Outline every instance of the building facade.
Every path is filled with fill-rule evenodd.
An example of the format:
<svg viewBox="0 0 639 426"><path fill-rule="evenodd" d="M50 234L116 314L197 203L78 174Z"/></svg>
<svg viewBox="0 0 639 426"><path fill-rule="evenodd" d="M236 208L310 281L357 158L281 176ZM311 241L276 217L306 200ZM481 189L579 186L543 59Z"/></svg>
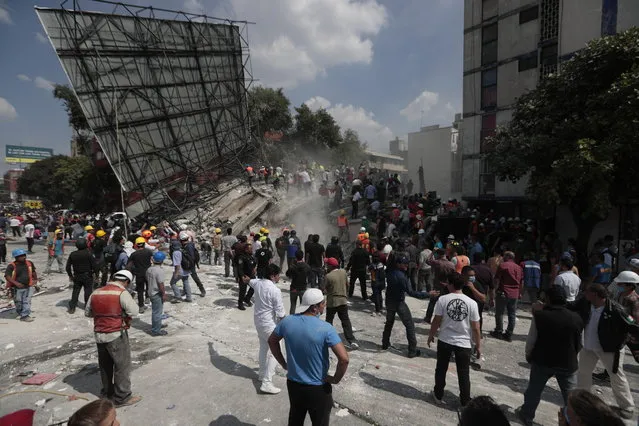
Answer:
<svg viewBox="0 0 639 426"><path fill-rule="evenodd" d="M512 118L512 109L518 97L527 91L533 89L544 76L556 72L561 63L569 59L590 40L606 35L614 34L639 24L639 0L465 0L464 35L463 95L462 156L462 196L467 201L492 199L499 200L524 200L527 181L524 179L515 184L498 181L480 157L485 148L483 143L486 137L494 135L497 126L506 124Z"/></svg>
<svg viewBox="0 0 639 426"><path fill-rule="evenodd" d="M370 168L378 169L390 173L391 175L398 174L402 179L406 176L407 170L405 164L405 160L403 156L389 154L368 150L365 151L367 163Z"/></svg>
<svg viewBox="0 0 639 426"><path fill-rule="evenodd" d="M422 127L419 132L408 133L408 145L407 158L408 176L414 183L415 191L421 191L420 184L419 169L423 168L425 192L434 191L445 200L449 198L457 198L461 194L453 192L454 182L453 175L454 145L457 141L458 131L455 127L441 127L437 125Z"/></svg>

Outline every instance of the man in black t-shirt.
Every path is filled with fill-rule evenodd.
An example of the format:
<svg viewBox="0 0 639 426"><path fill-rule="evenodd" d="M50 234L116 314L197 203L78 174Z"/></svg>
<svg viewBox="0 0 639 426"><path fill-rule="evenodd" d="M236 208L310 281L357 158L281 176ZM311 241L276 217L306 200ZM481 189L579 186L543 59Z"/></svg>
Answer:
<svg viewBox="0 0 639 426"><path fill-rule="evenodd" d="M273 256L270 250L265 246L267 242L258 242L260 241L254 243L262 246L255 253L255 257L257 264L257 277L260 278L267 279L267 268L271 261Z"/></svg>
<svg viewBox="0 0 639 426"><path fill-rule="evenodd" d="M137 297L138 299L139 313L143 313L145 310L145 296L147 293L147 288L146 273L151 264L151 259L153 255L153 251L145 247L146 244L141 237L136 240L136 250L130 256L126 268L128 270L135 276Z"/></svg>
<svg viewBox="0 0 639 426"><path fill-rule="evenodd" d="M319 243L320 237L316 234L312 235L311 242L307 245L306 256L306 260L311 269L308 282L312 288L319 288L323 289L324 285L323 262L325 253L325 249L323 245Z"/></svg>

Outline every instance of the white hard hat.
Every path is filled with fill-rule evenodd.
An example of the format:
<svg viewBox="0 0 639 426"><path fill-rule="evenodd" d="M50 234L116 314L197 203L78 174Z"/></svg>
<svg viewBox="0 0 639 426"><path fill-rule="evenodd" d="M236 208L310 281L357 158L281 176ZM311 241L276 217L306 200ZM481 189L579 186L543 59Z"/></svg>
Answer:
<svg viewBox="0 0 639 426"><path fill-rule="evenodd" d="M187 230L188 228L189 227L185 224L181 224L183 225L180 225L180 229L183 230Z"/></svg>
<svg viewBox="0 0 639 426"><path fill-rule="evenodd" d="M360 230L360 232L366 232L366 228L365 227L361 227Z"/></svg>
<svg viewBox="0 0 639 426"><path fill-rule="evenodd" d="M133 279L133 277L131 272L127 270L123 270L116 272L114 275L114 279L119 281L127 279L130 283Z"/></svg>
<svg viewBox="0 0 639 426"><path fill-rule="evenodd" d="M630 271L622 271L622 272L618 274L616 278L612 282L619 283L624 283L639 284L639 276L637 273Z"/></svg>
<svg viewBox="0 0 639 426"><path fill-rule="evenodd" d="M629 263L631 268L639 269L639 258L632 258L634 259L630 259Z"/></svg>
<svg viewBox="0 0 639 426"><path fill-rule="evenodd" d="M188 233L183 231L179 233L179 239L182 241L188 240L190 237Z"/></svg>
<svg viewBox="0 0 639 426"><path fill-rule="evenodd" d="M447 239L451 239L454 240L455 238L456 237L452 234L449 234L447 238Z"/></svg>
<svg viewBox="0 0 639 426"><path fill-rule="evenodd" d="M396 208L397 206L396 202L395 204L394 202L392 205L393 208Z"/></svg>
<svg viewBox="0 0 639 426"><path fill-rule="evenodd" d="M425 230L423 229L419 229L418 231L418 235L419 233L420 235L425 233Z"/></svg>

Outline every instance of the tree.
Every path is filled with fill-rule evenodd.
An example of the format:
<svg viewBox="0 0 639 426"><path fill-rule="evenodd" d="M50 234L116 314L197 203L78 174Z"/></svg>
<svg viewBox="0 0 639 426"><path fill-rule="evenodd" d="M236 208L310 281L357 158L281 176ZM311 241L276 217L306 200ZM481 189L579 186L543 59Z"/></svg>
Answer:
<svg viewBox="0 0 639 426"><path fill-rule="evenodd" d="M292 117L289 109L290 105L290 101L284 94L282 88L275 89L257 86L249 90L248 97L249 112L253 134L257 135L261 137L267 131L281 131L285 133L289 131L292 126Z"/></svg>
<svg viewBox="0 0 639 426"><path fill-rule="evenodd" d="M346 129L343 134L342 141L333 151L333 162L336 164L342 163L351 164L356 164L365 159L365 154L366 144L361 142L357 133L357 132L351 129Z"/></svg>
<svg viewBox="0 0 639 426"><path fill-rule="evenodd" d="M340 128L333 117L326 110L322 108L314 112L305 104L295 108L296 113L295 117L294 136L295 140L303 146L316 149L325 148L334 148L338 146L342 140Z"/></svg>
<svg viewBox="0 0 639 426"><path fill-rule="evenodd" d="M639 171L639 150L636 145L639 133L639 29L635 28L623 33L594 40L562 66L558 74L545 77L536 89L521 96L516 103L512 120L505 128L498 129L496 136L487 141L488 152L485 156L491 168L501 180L517 181L525 176L529 177L527 191L532 198L544 205L566 205L570 210L578 231L576 240L580 266L586 266L589 240L595 225L607 217L613 206L628 201L630 194L636 194L639 188L634 177Z"/></svg>

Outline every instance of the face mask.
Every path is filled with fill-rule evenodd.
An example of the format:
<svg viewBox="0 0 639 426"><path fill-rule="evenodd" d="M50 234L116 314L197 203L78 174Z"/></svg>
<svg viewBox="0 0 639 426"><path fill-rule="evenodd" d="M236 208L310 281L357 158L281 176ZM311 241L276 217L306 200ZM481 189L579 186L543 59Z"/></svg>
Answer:
<svg viewBox="0 0 639 426"><path fill-rule="evenodd" d="M474 276L470 276L469 278L468 276L468 281L471 281L469 282L474 283L476 281L476 277Z"/></svg>

